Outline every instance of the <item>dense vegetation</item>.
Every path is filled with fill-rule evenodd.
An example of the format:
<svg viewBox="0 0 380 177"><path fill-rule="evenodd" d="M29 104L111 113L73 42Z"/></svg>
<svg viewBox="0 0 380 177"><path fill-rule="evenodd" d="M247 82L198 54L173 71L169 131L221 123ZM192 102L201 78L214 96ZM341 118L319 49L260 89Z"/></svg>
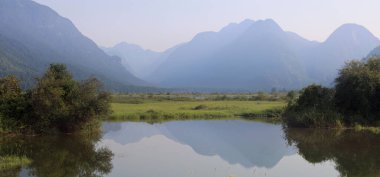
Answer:
<svg viewBox="0 0 380 177"><path fill-rule="evenodd" d="M97 117L105 115L109 113L109 104L110 96L108 93L101 91L101 84L97 79L93 78L80 82L73 80L72 76L67 70L65 65L59 64L52 64L43 76L37 80L36 86L32 89L24 91L20 88L19 82L15 76L8 76L0 79L0 125L3 131L26 133L45 133L54 131L67 132L74 132L94 123Z"/></svg>
<svg viewBox="0 0 380 177"><path fill-rule="evenodd" d="M364 61L352 61L346 64L344 68L340 70L339 74L335 81L336 83L335 88L327 88L316 85L312 85L302 90L302 91L298 99L290 101L284 114L284 118L286 125L293 127L334 127L359 125L374 126L379 126L380 122L380 57L374 57Z"/></svg>

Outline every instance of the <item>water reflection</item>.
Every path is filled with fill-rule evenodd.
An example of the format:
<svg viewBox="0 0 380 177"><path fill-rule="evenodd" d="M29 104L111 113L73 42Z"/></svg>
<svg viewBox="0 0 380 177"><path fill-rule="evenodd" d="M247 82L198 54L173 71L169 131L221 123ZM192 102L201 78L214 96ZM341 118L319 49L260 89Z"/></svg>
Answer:
<svg viewBox="0 0 380 177"><path fill-rule="evenodd" d="M26 166L9 166L9 168L5 168L5 164L0 171L0 176L5 176L9 177L18 176L58 177L73 177L78 176L95 177L102 176L110 172L112 168L111 159L112 161L113 154L110 150L104 147L97 147L96 143L100 139L100 135L73 135L69 136L54 136L32 137L0 137L0 157L10 157L27 158L31 162Z"/></svg>
<svg viewBox="0 0 380 177"><path fill-rule="evenodd" d="M174 177L181 176L238 176L271 176L275 177L296 176L339 176L334 167L334 163L330 161L315 165L309 163L296 153L296 148L288 145L284 138L282 127L278 125L238 120L221 120L219 121L187 121L169 122L161 124L133 123L104 123L103 128L106 132L101 143L108 146L115 154L115 159L113 160L114 168L110 176L137 176L141 177L158 176Z"/></svg>
<svg viewBox="0 0 380 177"><path fill-rule="evenodd" d="M329 130L297 129L286 129L285 131L288 142L295 145L299 150L299 154L303 156L307 160L312 163L320 163L329 160L333 160L336 164L336 168L342 177L380 177L380 136L369 132L357 132L348 130L344 131Z"/></svg>
<svg viewBox="0 0 380 177"><path fill-rule="evenodd" d="M263 167L270 168L276 165L281 158L286 155L296 154L295 150L287 146L283 139L283 132L281 127L271 124L232 120L225 120L223 121L181 121L150 125L145 123L127 123L123 124L105 123L103 127L106 133L104 136L105 139L111 139L122 145L138 142L144 138L156 135L162 135L172 140L182 144L190 146L193 150L199 154L207 156L212 156L217 155L231 164L239 164L245 167ZM120 126L117 131L116 126ZM109 130L112 126L112 131Z"/></svg>
<svg viewBox="0 0 380 177"><path fill-rule="evenodd" d="M233 176L240 177L257 176L280 177L376 177L380 177L380 136L369 133L346 131L335 131L308 129L304 130L296 129L284 129L279 125L239 120L221 120L217 121L177 121L158 124L136 123L127 122L123 123L103 123L103 135L98 134L86 136L82 135L31 137L0 137L0 157L14 157L29 160L22 164L5 167L0 158L0 177L30 176L41 177L74 177L78 176L145 177L161 176L170 177L224 177Z"/></svg>

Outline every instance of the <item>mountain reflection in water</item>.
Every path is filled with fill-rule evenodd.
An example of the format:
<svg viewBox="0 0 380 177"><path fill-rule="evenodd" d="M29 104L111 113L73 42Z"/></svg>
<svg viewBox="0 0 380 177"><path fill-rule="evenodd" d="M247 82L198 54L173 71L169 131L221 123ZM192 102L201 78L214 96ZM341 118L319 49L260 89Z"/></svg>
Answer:
<svg viewBox="0 0 380 177"><path fill-rule="evenodd" d="M103 129L105 133L101 144L107 146L115 153L114 168L110 176L119 176L123 174L126 176L138 176L142 177L157 176L165 176L169 177L182 176L228 176L233 175L238 176L301 176L339 176L338 172L334 168L335 164L331 161L327 161L319 164L311 164L297 154L297 147L289 145L287 141L284 139L285 135L281 125L240 120L209 120L198 121L176 121L157 124L139 123L127 122L129 123L103 123Z"/></svg>
<svg viewBox="0 0 380 177"><path fill-rule="evenodd" d="M26 177L96 177L100 176L121 177L154 177L158 176L167 177L226 177L230 176L243 177L257 176L284 177L380 177L380 135L365 132L307 129L285 129L280 125L241 120L198 120L196 121L177 121L155 124L151 124L140 122L128 122L116 123L104 122L102 126L103 134L54 136L18 137L0 137L0 177L13 177L17 176Z"/></svg>

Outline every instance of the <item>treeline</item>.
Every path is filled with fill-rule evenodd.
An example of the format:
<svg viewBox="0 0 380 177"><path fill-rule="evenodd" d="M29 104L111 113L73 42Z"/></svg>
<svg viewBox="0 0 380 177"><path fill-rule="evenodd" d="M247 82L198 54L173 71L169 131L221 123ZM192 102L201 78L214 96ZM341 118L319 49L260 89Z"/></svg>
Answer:
<svg viewBox="0 0 380 177"><path fill-rule="evenodd" d="M72 76L67 70L65 65L59 64L52 64L41 78L37 79L35 87L25 91L21 89L19 80L14 76L8 76L0 79L0 127L3 132L32 133L42 133L63 132L65 133L78 131L89 125L93 124L99 116L107 115L110 111L110 95L102 90L102 85L97 79L93 78L80 82L73 80Z"/></svg>
<svg viewBox="0 0 380 177"><path fill-rule="evenodd" d="M340 70L338 76L335 81L335 88L328 88L317 85L312 85L302 90L298 98L290 99L287 107L283 115L285 124L290 127L332 127L355 126L361 125L370 126L380 126L380 57L375 57L360 61L352 61L346 64L344 68Z"/></svg>

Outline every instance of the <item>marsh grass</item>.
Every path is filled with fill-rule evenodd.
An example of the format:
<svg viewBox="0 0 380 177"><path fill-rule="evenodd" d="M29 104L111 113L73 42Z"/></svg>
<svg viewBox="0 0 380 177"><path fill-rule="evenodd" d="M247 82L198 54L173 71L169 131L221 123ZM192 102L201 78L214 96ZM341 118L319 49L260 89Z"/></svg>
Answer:
<svg viewBox="0 0 380 177"><path fill-rule="evenodd" d="M127 120L131 121L168 120L204 119L215 119L237 117L258 117L258 115L265 117L276 117L285 105L285 102L279 101L209 101L205 100L195 101L173 101L169 100L163 101L151 101L147 100L139 104L124 102L112 103L111 105L113 112L109 120Z"/></svg>

